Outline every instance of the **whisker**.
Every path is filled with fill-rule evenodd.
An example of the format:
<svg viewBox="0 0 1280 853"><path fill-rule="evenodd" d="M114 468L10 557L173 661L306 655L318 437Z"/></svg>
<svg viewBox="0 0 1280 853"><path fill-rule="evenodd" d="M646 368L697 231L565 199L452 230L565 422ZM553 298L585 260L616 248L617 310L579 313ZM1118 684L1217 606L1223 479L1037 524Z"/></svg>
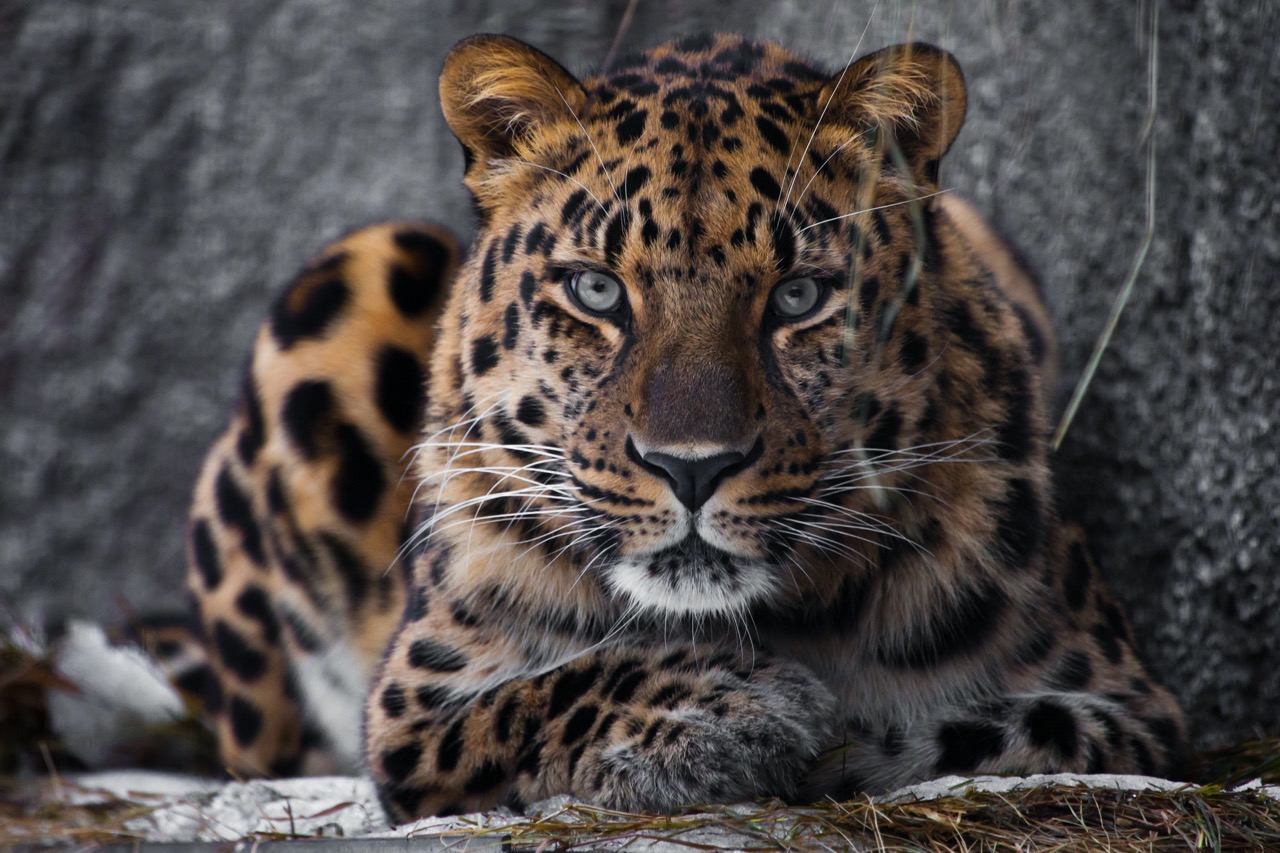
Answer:
<svg viewBox="0 0 1280 853"><path fill-rule="evenodd" d="M579 126L592 150L595 154L598 162L615 198L621 203L623 199L619 197L617 188L607 167L594 141L586 127L563 94L557 91L566 108ZM604 210L603 204L600 209Z"/></svg>
<svg viewBox="0 0 1280 853"><path fill-rule="evenodd" d="M860 461L825 475L821 482L828 484L839 484L854 483L884 478L892 474L903 473L941 463L969 464L997 462L997 457L977 457L965 456L899 460L889 464L868 463ZM922 475L914 474L910 476L918 477Z"/></svg>
<svg viewBox="0 0 1280 853"><path fill-rule="evenodd" d="M574 538L549 555L548 560L555 561L569 551L589 542L602 538L607 531L598 525L591 529L584 531L569 531L576 534ZM594 523L596 519L590 517L565 525L563 529Z"/></svg>
<svg viewBox="0 0 1280 853"><path fill-rule="evenodd" d="M521 511L489 515L485 514L478 515L473 518L456 519L441 526L432 526L431 535L437 535L455 527L466 525L498 523L537 518L565 519L566 524L578 524L585 523L591 519L574 519L572 515L588 511L584 508L548 509L539 509L531 508Z"/></svg>
<svg viewBox="0 0 1280 853"><path fill-rule="evenodd" d="M588 194L592 200L596 203L599 209L607 214L607 210L600 200L586 185L569 175L556 169L539 164L526 160L516 160L515 163L547 171L571 181ZM595 148L593 142L591 147ZM589 135L587 140L590 141Z"/></svg>
<svg viewBox="0 0 1280 853"><path fill-rule="evenodd" d="M920 450L928 448L934 448L947 449L958 446L971 444L975 446L988 443L991 439L983 437L994 431L990 428L985 428L962 438L944 440L913 445L907 448L890 450L877 450L873 452L891 454L904 454L915 453ZM828 456L835 456L843 454L865 452L869 449L864 446L848 448L831 452Z"/></svg>
<svg viewBox="0 0 1280 853"><path fill-rule="evenodd" d="M513 467L502 466L470 467L452 470L448 468L441 471L431 472L424 476L414 491L413 500L417 499L418 490L433 480L441 480L434 485L437 490L437 499L433 515L438 513L447 486L456 478L470 474L494 476L496 480L494 487L499 486L509 478L546 489L549 494L553 493L572 495L572 491L563 485L547 483L520 475L524 472L540 473L552 476L563 476L562 472L536 467L548 463L543 460L537 460L523 466Z"/></svg>
<svg viewBox="0 0 1280 853"><path fill-rule="evenodd" d="M827 538L819 537L813 532L796 527L797 520L779 522L778 526L786 530L798 539L830 553L836 553L849 558L867 560L866 556L846 545ZM878 544L873 540L847 533L842 531L840 535L869 544ZM812 524L812 526L822 529L820 525Z"/></svg>
<svg viewBox="0 0 1280 853"><path fill-rule="evenodd" d="M866 513L827 501L805 497L801 502L835 514L840 516L845 520L838 522L832 521L828 523L849 525L853 528L894 538L905 538L901 533L893 528L888 521L876 518Z"/></svg>
<svg viewBox="0 0 1280 853"><path fill-rule="evenodd" d="M423 449L423 444L431 441L445 432L452 432L464 424L471 425L482 418L485 414L472 418L465 417L477 409L481 402L501 397L503 392L499 392L485 398L480 402L476 402L459 414L459 419L437 430L425 438L423 443L412 445L402 455L400 461L405 464L401 477L401 482L415 467Z"/></svg>
<svg viewBox="0 0 1280 853"><path fill-rule="evenodd" d="M602 532L595 528L582 530L581 527L590 523L593 519L583 518L568 522L556 529L542 534L529 540L523 540L516 544L527 546L512 559L519 559L547 541L565 537L573 537L568 544L548 554L548 564L555 562L559 557L576 544L597 537Z"/></svg>
<svg viewBox="0 0 1280 853"><path fill-rule="evenodd" d="M452 441L438 442L430 441L421 443L415 446L423 448L471 448L475 450L498 450L509 449L541 454L549 457L561 459L566 458L562 449L551 445L523 444L471 441Z"/></svg>
<svg viewBox="0 0 1280 853"><path fill-rule="evenodd" d="M464 442L469 438L472 431L478 423L491 413L503 402L499 398L483 412L471 421L462 437ZM433 513L438 512L443 496L443 486L437 488L437 496ZM456 449L446 462L443 469L447 472L452 469L454 459L458 451ZM425 484L425 480L414 490L413 501L417 500L418 489ZM449 430L451 436L454 430Z"/></svg>
<svg viewBox="0 0 1280 853"><path fill-rule="evenodd" d="M842 143L829 155L823 161L815 171L801 191L796 200L791 206L791 213L787 224L792 224L794 215L818 176L822 173L827 165L840 153L855 142L857 138L852 138Z"/></svg>
<svg viewBox="0 0 1280 853"><path fill-rule="evenodd" d="M799 168L808 152L819 128L845 77L855 60L879 6L878 0L868 16L867 21L862 32L836 82L832 89L832 93L824 105L801 154L795 171L786 191L786 201L781 203L782 208L789 202L792 191L799 173ZM789 156L787 164L790 168L791 161ZM775 210L781 205L775 203ZM788 223L792 222L789 217Z"/></svg>
<svg viewBox="0 0 1280 853"><path fill-rule="evenodd" d="M596 562L607 558L616 552L618 546L612 545L609 547L598 551L583 567L571 586L571 589L577 585L587 574Z"/></svg>
<svg viewBox="0 0 1280 853"><path fill-rule="evenodd" d="M569 500L570 499L545 495L540 485L505 491L494 494L492 490L488 493L468 499L457 504L450 505L442 511L438 509L410 536L407 545L411 549L421 544L431 537L442 521L458 513L488 502L514 497L518 498L527 495L555 499Z"/></svg>
<svg viewBox="0 0 1280 853"><path fill-rule="evenodd" d="M798 230L797 235L804 232L828 223L881 210L909 204L912 204L954 191L954 188L946 188L931 193L904 200L866 208L829 218L806 226Z"/></svg>
<svg viewBox="0 0 1280 853"><path fill-rule="evenodd" d="M468 475L481 475L494 477L496 481L495 485L499 485L508 480L513 480L531 485L544 487L550 493L573 495L575 491L567 485L550 483L527 476L523 476L524 472L547 475L568 481L569 477L561 472L547 470L539 468L518 468L506 469L499 467L478 467L446 472L439 472L426 476L424 480L440 477L448 477L440 486L443 487L455 479Z"/></svg>

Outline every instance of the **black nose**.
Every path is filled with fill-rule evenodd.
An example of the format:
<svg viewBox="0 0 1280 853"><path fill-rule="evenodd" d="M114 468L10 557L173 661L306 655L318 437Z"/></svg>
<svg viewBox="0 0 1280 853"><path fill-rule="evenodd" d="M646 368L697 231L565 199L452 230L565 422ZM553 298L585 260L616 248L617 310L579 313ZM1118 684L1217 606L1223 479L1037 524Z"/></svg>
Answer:
<svg viewBox="0 0 1280 853"><path fill-rule="evenodd" d="M653 451L641 455L628 437L627 447L628 453L639 465L667 480L678 500L691 511L696 511L710 498L721 481L731 474L745 467L758 456L753 447L753 453L728 452L692 459L684 458L661 452Z"/></svg>

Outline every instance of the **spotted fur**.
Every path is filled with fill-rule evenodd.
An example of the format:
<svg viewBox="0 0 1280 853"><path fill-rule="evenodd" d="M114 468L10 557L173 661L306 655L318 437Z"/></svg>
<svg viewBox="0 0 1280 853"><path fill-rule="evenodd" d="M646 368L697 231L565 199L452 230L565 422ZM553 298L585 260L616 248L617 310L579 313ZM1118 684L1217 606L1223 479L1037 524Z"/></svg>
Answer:
<svg viewBox="0 0 1280 853"><path fill-rule="evenodd" d="M924 44L889 47L832 75L773 44L720 34L667 43L581 82L539 51L506 37L475 36L450 52L440 81L444 113L463 146L479 225L473 248L454 277L455 249L442 231L399 224L363 231L332 247L288 289L256 341L240 412L204 467L193 510L191 578L216 673L219 732L227 765L245 773L286 773L353 765L364 698L364 761L392 818L475 809L567 792L615 807L657 809L764 794L801 797L883 790L942 773L1077 771L1178 773L1187 734L1180 709L1137 661L1127 620L1107 595L1077 530L1057 519L1051 487L1044 398L1054 379L1054 337L1038 284L1016 254L964 200L940 190L939 163L964 120L965 84L952 56Z"/></svg>
<svg viewBox="0 0 1280 853"><path fill-rule="evenodd" d="M414 485L405 479L405 455L418 437L430 351L446 281L453 276L458 256L455 240L438 228L414 223L390 223L358 232L328 248L282 293L259 332L243 379L240 405L229 430L215 443L197 482L188 538L189 585L215 677L205 690L226 767L240 775L289 775L359 769L361 706L373 669L405 604L404 570L396 565Z"/></svg>

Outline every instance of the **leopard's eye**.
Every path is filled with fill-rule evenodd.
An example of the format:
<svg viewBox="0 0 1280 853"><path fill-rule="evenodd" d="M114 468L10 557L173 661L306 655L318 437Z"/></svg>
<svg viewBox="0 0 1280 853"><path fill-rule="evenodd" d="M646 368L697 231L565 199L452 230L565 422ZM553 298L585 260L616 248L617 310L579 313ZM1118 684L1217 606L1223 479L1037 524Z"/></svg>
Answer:
<svg viewBox="0 0 1280 853"><path fill-rule="evenodd" d="M786 281L776 286L770 296L770 306L774 314L783 319L792 320L801 318L812 312L820 302L825 290L824 286L812 277L803 277Z"/></svg>
<svg viewBox="0 0 1280 853"><path fill-rule="evenodd" d="M571 298L580 308L589 313L600 315L608 315L616 313L624 304L624 291L620 282L605 274L593 271L575 271L566 280L566 288Z"/></svg>

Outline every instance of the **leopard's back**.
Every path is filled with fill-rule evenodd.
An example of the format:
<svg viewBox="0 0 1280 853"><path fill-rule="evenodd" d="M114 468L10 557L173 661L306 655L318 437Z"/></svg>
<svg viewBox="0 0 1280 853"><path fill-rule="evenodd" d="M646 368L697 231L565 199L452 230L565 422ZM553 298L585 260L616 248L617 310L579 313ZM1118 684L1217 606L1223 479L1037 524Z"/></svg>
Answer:
<svg viewBox="0 0 1280 853"><path fill-rule="evenodd" d="M405 477L409 451L419 437L430 357L443 300L460 257L457 242L446 230L419 222L391 222L357 231L324 249L280 295L256 336L233 420L207 457L196 486L190 520L188 584L217 679L205 699L214 716L224 763L236 772L251 775L287 775L359 767L360 709L369 679L404 605L405 583L400 558L415 484Z"/></svg>
<svg viewBox="0 0 1280 853"><path fill-rule="evenodd" d="M1021 331L1029 349L1030 359L1040 377L1045 396L1045 404L1051 403L1058 384L1058 359L1057 334L1042 281L1019 248L989 222L969 200L959 193L948 193L938 197L938 207L954 225L971 253L987 271L996 287L1001 291L1021 324Z"/></svg>

